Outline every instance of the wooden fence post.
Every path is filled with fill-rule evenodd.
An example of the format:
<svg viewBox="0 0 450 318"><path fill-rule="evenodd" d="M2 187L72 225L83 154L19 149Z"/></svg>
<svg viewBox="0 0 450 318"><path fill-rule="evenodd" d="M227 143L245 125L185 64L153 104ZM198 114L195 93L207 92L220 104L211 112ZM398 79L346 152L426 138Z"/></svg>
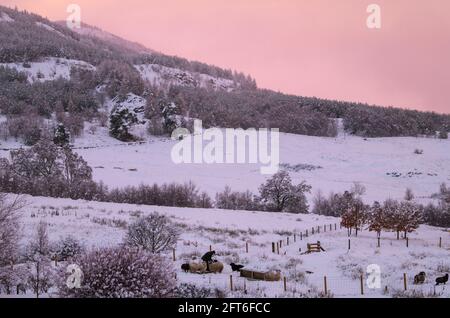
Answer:
<svg viewBox="0 0 450 318"><path fill-rule="evenodd" d="M247 241L246 243L246 253L250 252L249 251L249 246Z"/></svg>
<svg viewBox="0 0 450 318"><path fill-rule="evenodd" d="M234 276L230 275L230 290L233 291L233 277Z"/></svg>
<svg viewBox="0 0 450 318"><path fill-rule="evenodd" d="M330 231L332 231L332 224L330 224Z"/></svg>
<svg viewBox="0 0 450 318"><path fill-rule="evenodd" d="M210 245L209 248L210 251L212 251L212 245Z"/></svg>
<svg viewBox="0 0 450 318"><path fill-rule="evenodd" d="M360 281L361 295L364 295L364 286L363 279L363 275L360 276Z"/></svg>
<svg viewBox="0 0 450 318"><path fill-rule="evenodd" d="M307 229L305 233L306 237L308 237L308 231Z"/></svg>
<svg viewBox="0 0 450 318"><path fill-rule="evenodd" d="M349 238L348 240L348 250L350 250L351 246L351 242Z"/></svg>
<svg viewBox="0 0 450 318"><path fill-rule="evenodd" d="M289 246L289 237L287 237L287 246Z"/></svg>
<svg viewBox="0 0 450 318"><path fill-rule="evenodd" d="M304 239L303 238L303 232L300 232L300 240Z"/></svg>
<svg viewBox="0 0 450 318"><path fill-rule="evenodd" d="M409 239L410 238L406 237L406 246L408 249L409 245Z"/></svg>
<svg viewBox="0 0 450 318"><path fill-rule="evenodd" d="M335 222L335 230L337 230L337 224Z"/></svg>
<svg viewBox="0 0 450 318"><path fill-rule="evenodd" d="M377 240L377 246L380 247L380 237L378 237Z"/></svg>
<svg viewBox="0 0 450 318"><path fill-rule="evenodd" d="M324 225L324 232L326 232L326 225Z"/></svg>
<svg viewBox="0 0 450 318"><path fill-rule="evenodd" d="M284 240L280 240L279 243L280 249L282 247L283 241Z"/></svg>
<svg viewBox="0 0 450 318"><path fill-rule="evenodd" d="M314 235L314 227L312 227L311 235Z"/></svg>
<svg viewBox="0 0 450 318"><path fill-rule="evenodd" d="M296 241L296 234L294 232L294 244Z"/></svg>
<svg viewBox="0 0 450 318"><path fill-rule="evenodd" d="M327 283L327 278L328 277L324 276L324 292L326 296L328 294Z"/></svg>
<svg viewBox="0 0 450 318"><path fill-rule="evenodd" d="M176 253L174 248L173 251L173 261L176 261Z"/></svg>
<svg viewBox="0 0 450 318"><path fill-rule="evenodd" d="M440 237L439 240L439 248L443 247L442 246L442 237Z"/></svg>
<svg viewBox="0 0 450 318"><path fill-rule="evenodd" d="M406 273L403 274L404 285L404 289L406 292L407 288L407 282Z"/></svg>
<svg viewBox="0 0 450 318"><path fill-rule="evenodd" d="M287 282L286 277L283 277L284 287L284 291L287 292Z"/></svg>
<svg viewBox="0 0 450 318"><path fill-rule="evenodd" d="M280 254L280 245L281 244L277 243L277 254Z"/></svg>
<svg viewBox="0 0 450 318"><path fill-rule="evenodd" d="M317 233L320 233L320 226L318 226L317 229Z"/></svg>
<svg viewBox="0 0 450 318"><path fill-rule="evenodd" d="M275 253L276 252L275 243L276 242L272 242L272 253Z"/></svg>

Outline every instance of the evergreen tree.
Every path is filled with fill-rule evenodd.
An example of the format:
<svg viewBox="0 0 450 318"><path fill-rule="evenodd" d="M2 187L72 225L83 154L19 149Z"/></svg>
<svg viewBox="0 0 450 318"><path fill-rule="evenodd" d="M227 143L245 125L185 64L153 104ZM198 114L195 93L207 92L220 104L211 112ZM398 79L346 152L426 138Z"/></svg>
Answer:
<svg viewBox="0 0 450 318"><path fill-rule="evenodd" d="M56 128L55 128L53 141L56 145L61 146L65 146L69 144L70 140L70 133L66 130L65 126L61 123L59 123Z"/></svg>
<svg viewBox="0 0 450 318"><path fill-rule="evenodd" d="M132 111L121 105L119 105L113 109L110 115L110 135L115 138L121 141L127 141L134 140L133 135L129 131L132 124L138 122L137 115Z"/></svg>

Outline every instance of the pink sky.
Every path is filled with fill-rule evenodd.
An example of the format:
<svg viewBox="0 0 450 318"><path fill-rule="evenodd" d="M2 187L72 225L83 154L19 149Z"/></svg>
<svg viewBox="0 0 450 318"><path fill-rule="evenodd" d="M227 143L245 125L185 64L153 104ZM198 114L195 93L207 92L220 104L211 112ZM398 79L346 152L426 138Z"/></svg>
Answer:
<svg viewBox="0 0 450 318"><path fill-rule="evenodd" d="M450 1L444 0L198 0L0 0L0 4L14 6L41 14L53 20L65 19L67 4L76 3L82 7L82 21L130 40L136 41L163 53L180 56L248 73L255 77L259 86L295 94L396 106L450 113ZM382 28L378 30L366 28L366 8L371 2L381 6Z"/></svg>

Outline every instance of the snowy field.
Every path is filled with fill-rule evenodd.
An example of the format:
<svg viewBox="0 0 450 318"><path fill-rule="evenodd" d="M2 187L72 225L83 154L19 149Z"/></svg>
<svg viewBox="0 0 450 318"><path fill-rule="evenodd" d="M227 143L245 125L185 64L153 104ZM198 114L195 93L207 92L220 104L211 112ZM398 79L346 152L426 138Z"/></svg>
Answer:
<svg viewBox="0 0 450 318"><path fill-rule="evenodd" d="M446 230L422 225L418 231L409 235L409 248L403 239L397 240L395 233L382 233L381 245L378 249L375 234L364 230L356 237L351 236L351 247L348 251L348 239L346 229L339 229L339 219L314 215L204 209L144 206L33 197L27 196L28 205L21 217L23 238L21 243L26 244L31 238L39 221L44 220L49 224L50 241L56 241L69 234L78 238L88 247L115 246L123 241L127 225L138 217L156 211L168 216L181 227L182 234L176 248L176 260L174 264L180 282L189 282L230 291L230 275L233 275L234 296L267 297L311 297L324 296L324 276L327 276L327 292L334 297L389 297L405 295L403 273L407 275L407 295L419 295L443 297L450 297L448 286L434 287L434 278L450 271L450 233ZM194 274L181 272L180 265L208 251L210 247L218 252L217 258L226 264L233 262L243 264L249 269L263 270L281 270L282 277L286 277L286 292L282 280L278 282L264 282L247 280L232 272L230 266L226 265L223 274ZM381 270L381 289L369 289L364 282L364 295L361 295L360 276L365 274L368 264L378 264ZM306 248L306 243L312 243L320 241L326 252L302 255ZM413 285L413 276L421 271L427 272L425 285ZM272 242L284 241L279 254L272 253ZM166 256L172 260L173 255L170 251ZM439 238L443 240L439 249ZM311 235L313 226L315 234ZM248 254L245 248L248 243Z"/></svg>
<svg viewBox="0 0 450 318"><path fill-rule="evenodd" d="M367 190L363 198L367 203L388 198L402 199L407 187L411 188L418 202L427 203L431 194L439 191L439 186L443 181L450 185L450 140L408 137L388 138L371 138L367 139L343 134L336 138L315 137L289 134L280 134L280 163L290 165L289 173L295 182L305 180L313 187L309 199L320 189L325 196L331 191L342 192L349 189L355 181L362 183ZM186 182L191 180L203 191L207 192L214 197L215 193L223 190L227 184L234 190L250 190L256 193L260 184L269 177L260 173L260 164L174 164L171 159L171 150L176 142L168 138L146 137L143 143L129 144L118 141L108 136L107 128L97 127L95 133L91 133L90 124L86 123L84 136L75 141L76 151L85 158L94 171L94 178L103 182L112 187L148 183ZM8 156L7 149L20 147L19 143L0 141L0 156ZM297 170L291 168L299 164L315 166L313 170ZM419 155L414 153L415 148L423 150L423 154Z"/></svg>
<svg viewBox="0 0 450 318"><path fill-rule="evenodd" d="M37 223L42 219L49 223L50 240L56 241L69 234L81 239L86 246L116 246L122 242L127 225L139 216L156 211L167 215L182 228L182 234L176 248L176 259L174 264L179 282L189 282L219 289L228 292L227 296L250 297L396 297L402 296L450 297L447 286L434 287L435 278L450 272L450 236L448 230L423 225L409 236L409 248L403 239L397 240L395 233L383 233L379 248L375 234L364 231L356 238L352 237L349 251L347 232L339 229L339 219L314 215L257 212L147 206L27 197L29 203L22 216L23 246L29 241ZM433 200L429 197L437 192L442 182L450 183L450 141L428 138L362 138L341 133L335 138L330 138L285 134L280 134L280 161L289 172L294 182L305 180L313 187L308 197L311 207L313 195L320 189L325 196L331 191L340 192L350 189L354 182L362 183L367 190L362 198L368 203L389 198L403 199L406 187L412 188L417 202L424 203ZM134 134L142 137L142 142L123 143L110 137L107 128L86 122L83 136L74 141L75 151L84 157L93 169L95 180L102 181L112 188L130 185L192 181L202 190L213 196L227 185L234 190L257 192L258 188L268 177L260 173L260 164L174 164L171 159L171 151L176 142L168 138L148 136L143 125L134 128ZM194 274L181 272L180 265L208 251L210 246L218 252L218 259L226 264L233 262L244 264L246 268L264 271L278 269L286 280L286 291L283 280L276 282L251 281L240 278L227 264L222 274ZM371 264L378 264L381 270L381 289L368 289L366 283L361 294L361 275L366 275L366 267ZM3 139L0 143L0 156L7 157L10 150L22 147L18 141ZM307 244L320 241L326 252L303 255ZM422 271L427 273L425 285L413 285L413 276ZM272 243L282 240L283 244L279 254L272 253ZM234 291L230 292L230 275L233 276ZM324 294L324 276L327 280L327 295ZM404 274L406 274L407 292L404 291ZM414 154L415 149L423 150L423 154ZM172 259L172 251L166 256ZM311 236L313 226L316 233ZM441 238L443 247L438 246Z"/></svg>

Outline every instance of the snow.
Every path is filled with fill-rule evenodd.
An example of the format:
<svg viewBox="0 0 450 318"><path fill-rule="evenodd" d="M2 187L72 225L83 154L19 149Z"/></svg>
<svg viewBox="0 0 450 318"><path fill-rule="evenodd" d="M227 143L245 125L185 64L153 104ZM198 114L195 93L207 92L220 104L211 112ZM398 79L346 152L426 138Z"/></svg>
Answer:
<svg viewBox="0 0 450 318"><path fill-rule="evenodd" d="M403 199L406 188L411 188L418 203L429 203L431 195L438 192L440 183L450 183L450 140L427 138L404 137L367 139L349 135L341 135L336 138L316 137L280 133L280 162L284 165L303 167L321 166L317 169L288 169L294 182L305 180L313 187L308 197L310 204L313 196L320 189L325 196L331 191L340 192L350 189L354 182L358 182L366 186L366 193L363 198L368 204L376 200L383 201L387 198ZM96 127L93 134L91 127L96 126L86 122L84 136L76 139L74 146L94 170L94 179L113 187L150 183L187 182L191 180L202 190L213 196L228 185L234 190L244 191L248 189L257 193L258 187L269 177L261 174L259 164L174 164L171 159L171 151L176 142L166 137L158 137L142 134L143 142L133 143L124 143L110 137L106 127ZM15 140L0 141L0 156L7 157L10 149L20 146ZM137 106L143 101L139 96L129 95L124 105L129 105L134 100ZM413 154L416 147L425 150L422 155ZM145 125L139 125L141 130L145 131ZM400 173L399 177L391 173Z"/></svg>
<svg viewBox="0 0 450 318"><path fill-rule="evenodd" d="M3 66L16 69L18 71L26 73L28 77L28 81L31 83L37 81L43 82L46 81L54 80L60 77L66 79L70 79L70 74L72 67L76 67L83 68L91 70L95 70L95 67L92 65L83 61L61 58L48 57L39 62L30 62L28 63L30 67L25 67L23 63L0 63L0 66Z"/></svg>
<svg viewBox="0 0 450 318"><path fill-rule="evenodd" d="M422 225L418 231L410 234L408 248L403 239L397 240L394 233L382 233L381 248L377 247L376 234L365 231L360 232L357 237L351 236L351 249L349 250L346 230L339 228L339 219L314 215L205 209L164 207L106 203L35 197L27 196L28 204L21 217L23 238L20 243L25 244L32 236L38 222L44 219L49 225L50 241L56 241L67 235L74 235L88 247L116 246L124 239L126 225L138 217L156 211L167 216L182 228L182 233L177 245L175 267L179 281L229 290L229 275L233 275L234 285L241 290L245 281L226 264L233 262L245 265L247 269L262 270L279 270L287 280L288 292L283 292L283 282L263 282L246 280L246 284L250 297L297 297L309 291L310 297L323 291L323 277L327 276L328 290L336 297L360 297L360 274L364 274L368 265L377 264L381 270L381 289L370 289L365 285L365 297L389 297L403 290L403 273L407 274L408 289L444 297L450 297L450 291L442 286L434 288L434 279L450 269L450 234L443 229ZM198 257L209 250L210 246L217 251L217 258L226 265L223 274L199 274L183 273L180 268L181 264L190 261L194 255ZM320 253L300 254L306 250L306 243L311 243L319 241L326 251ZM423 270L428 275L424 285L412 285L413 276ZM271 253L272 242L284 241L279 255ZM305 230L309 230L309 237L305 237ZM442 237L442 247L437 246ZM311 235L312 226L317 230ZM247 242L249 246L249 253L245 247ZM166 257L173 257L170 251ZM287 246L288 235L291 242ZM385 285L389 291L385 295ZM326 224L326 233L322 228ZM303 233L301 241L299 232ZM318 225L321 230L317 233Z"/></svg>
<svg viewBox="0 0 450 318"><path fill-rule="evenodd" d="M14 22L14 18L13 20L10 16L3 12L0 12L0 22Z"/></svg>
<svg viewBox="0 0 450 318"><path fill-rule="evenodd" d="M36 25L45 29L49 31L54 32L59 35L63 37L65 37L65 35L59 31L48 25L44 23L40 22L36 22Z"/></svg>
<svg viewBox="0 0 450 318"><path fill-rule="evenodd" d="M211 86L215 89L219 89L229 91L233 90L236 84L231 80L222 78L218 78L205 74L185 71L175 68L168 67L156 64L144 64L140 65L135 65L135 67L140 73L142 78L155 85L159 85L163 84L170 85L177 85L195 87L207 87Z"/></svg>
<svg viewBox="0 0 450 318"><path fill-rule="evenodd" d="M347 190L356 182L363 184L367 190L363 198L367 203L388 198L403 199L406 188L411 188L418 202L427 203L433 193L438 192L439 186L442 182L450 183L450 140L407 137L366 139L353 136L341 136L336 138L316 137L288 134L280 134L280 162L292 166L320 166L320 169L288 170L295 183L305 179L313 188L309 200L320 189L325 196L331 191L340 192ZM75 142L76 151L82 155L92 167L103 167L94 169L94 178L114 187L144 183L185 182L191 180L201 189L213 196L228 184L234 190L244 191L248 189L257 193L258 186L269 177L260 174L259 164L174 164L171 159L171 151L176 142L169 138L148 136L140 143L122 143L109 137L107 128L98 128L95 134L86 133ZM425 150L422 155L413 154L416 147ZM401 173L400 178L388 173L393 172ZM4 142L1 148L9 148ZM2 151L0 157L8 154Z"/></svg>

